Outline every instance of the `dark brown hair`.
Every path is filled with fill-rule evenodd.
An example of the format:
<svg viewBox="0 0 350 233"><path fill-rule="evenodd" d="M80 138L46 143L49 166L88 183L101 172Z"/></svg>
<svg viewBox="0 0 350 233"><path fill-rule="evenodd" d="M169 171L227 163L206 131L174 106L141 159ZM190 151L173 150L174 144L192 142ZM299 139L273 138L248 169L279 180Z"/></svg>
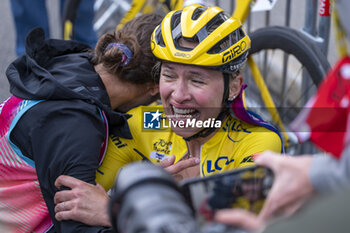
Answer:
<svg viewBox="0 0 350 233"><path fill-rule="evenodd" d="M98 40L92 62L96 65L102 63L107 72L117 76L124 81L139 84L154 82L151 73L152 68L155 63L155 58L151 51L150 42L151 35L156 26L160 24L163 17L156 14L146 14L139 16L128 22L120 29L113 34L105 34ZM121 43L127 46L132 51L133 55L131 62L127 65L121 67L122 55L122 51L115 47L110 48L106 51L106 47L111 43Z"/></svg>

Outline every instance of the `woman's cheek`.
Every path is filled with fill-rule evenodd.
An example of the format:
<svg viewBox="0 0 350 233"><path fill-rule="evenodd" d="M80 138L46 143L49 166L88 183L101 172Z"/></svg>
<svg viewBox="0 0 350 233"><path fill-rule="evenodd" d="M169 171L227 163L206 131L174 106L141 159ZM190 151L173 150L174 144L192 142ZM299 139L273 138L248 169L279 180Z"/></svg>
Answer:
<svg viewBox="0 0 350 233"><path fill-rule="evenodd" d="M197 104L203 107L213 107L212 103L211 103L213 100L213 95L217 95L215 93L213 94L209 93L211 92L204 91L200 91L202 92L192 92L192 96L194 97Z"/></svg>

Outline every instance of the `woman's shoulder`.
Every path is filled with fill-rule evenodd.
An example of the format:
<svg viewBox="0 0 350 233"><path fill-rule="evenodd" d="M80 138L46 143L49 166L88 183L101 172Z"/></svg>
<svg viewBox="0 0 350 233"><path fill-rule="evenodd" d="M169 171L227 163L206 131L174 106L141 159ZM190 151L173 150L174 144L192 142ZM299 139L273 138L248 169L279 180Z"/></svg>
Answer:
<svg viewBox="0 0 350 233"><path fill-rule="evenodd" d="M237 118L230 116L226 122L226 128L228 129L228 133L231 138L236 138L235 142L236 141L241 141L252 145L256 144L263 145L270 145L275 148L282 148L283 142L282 144L282 139L278 131L272 125L268 124L259 125L251 124ZM281 149L276 150L281 152Z"/></svg>

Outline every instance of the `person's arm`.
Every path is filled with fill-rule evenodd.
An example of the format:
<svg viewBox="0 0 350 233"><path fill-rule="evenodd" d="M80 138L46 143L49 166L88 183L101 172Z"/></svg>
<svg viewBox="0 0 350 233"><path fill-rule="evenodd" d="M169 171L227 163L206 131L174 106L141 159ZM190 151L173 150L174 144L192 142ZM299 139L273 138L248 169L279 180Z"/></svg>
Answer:
<svg viewBox="0 0 350 233"><path fill-rule="evenodd" d="M81 101L46 101L35 106L25 114L19 123L19 128L26 128L21 126L30 125L27 141L31 143L26 152L31 155L34 160L41 190L55 228L56 232L112 232L111 228L85 226L83 223L72 221L57 221L55 218L55 212L54 195L58 190L54 184L57 177L62 174L69 175L91 184L95 184L95 175L102 143L106 135L104 123L96 107Z"/></svg>
<svg viewBox="0 0 350 233"><path fill-rule="evenodd" d="M312 185L317 192L318 193L329 193L330 191L335 192L343 191L350 186L350 146L348 146L343 153L339 161L332 156L328 155L315 156L312 161L309 174Z"/></svg>

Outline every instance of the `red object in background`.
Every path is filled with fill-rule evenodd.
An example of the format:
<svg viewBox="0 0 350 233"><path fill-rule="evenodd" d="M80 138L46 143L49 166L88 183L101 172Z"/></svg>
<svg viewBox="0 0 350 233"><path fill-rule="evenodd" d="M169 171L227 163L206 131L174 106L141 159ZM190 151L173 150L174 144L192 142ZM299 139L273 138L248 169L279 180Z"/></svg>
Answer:
<svg viewBox="0 0 350 233"><path fill-rule="evenodd" d="M330 15L330 0L322 0L318 3L320 4L319 7L319 15L322 16L329 17Z"/></svg>
<svg viewBox="0 0 350 233"><path fill-rule="evenodd" d="M345 145L350 143L350 83L350 57L346 57L339 61L328 74L320 86L317 92L308 103L291 125L291 129L295 132L300 142L308 140L312 141L315 145L339 158L341 155Z"/></svg>

